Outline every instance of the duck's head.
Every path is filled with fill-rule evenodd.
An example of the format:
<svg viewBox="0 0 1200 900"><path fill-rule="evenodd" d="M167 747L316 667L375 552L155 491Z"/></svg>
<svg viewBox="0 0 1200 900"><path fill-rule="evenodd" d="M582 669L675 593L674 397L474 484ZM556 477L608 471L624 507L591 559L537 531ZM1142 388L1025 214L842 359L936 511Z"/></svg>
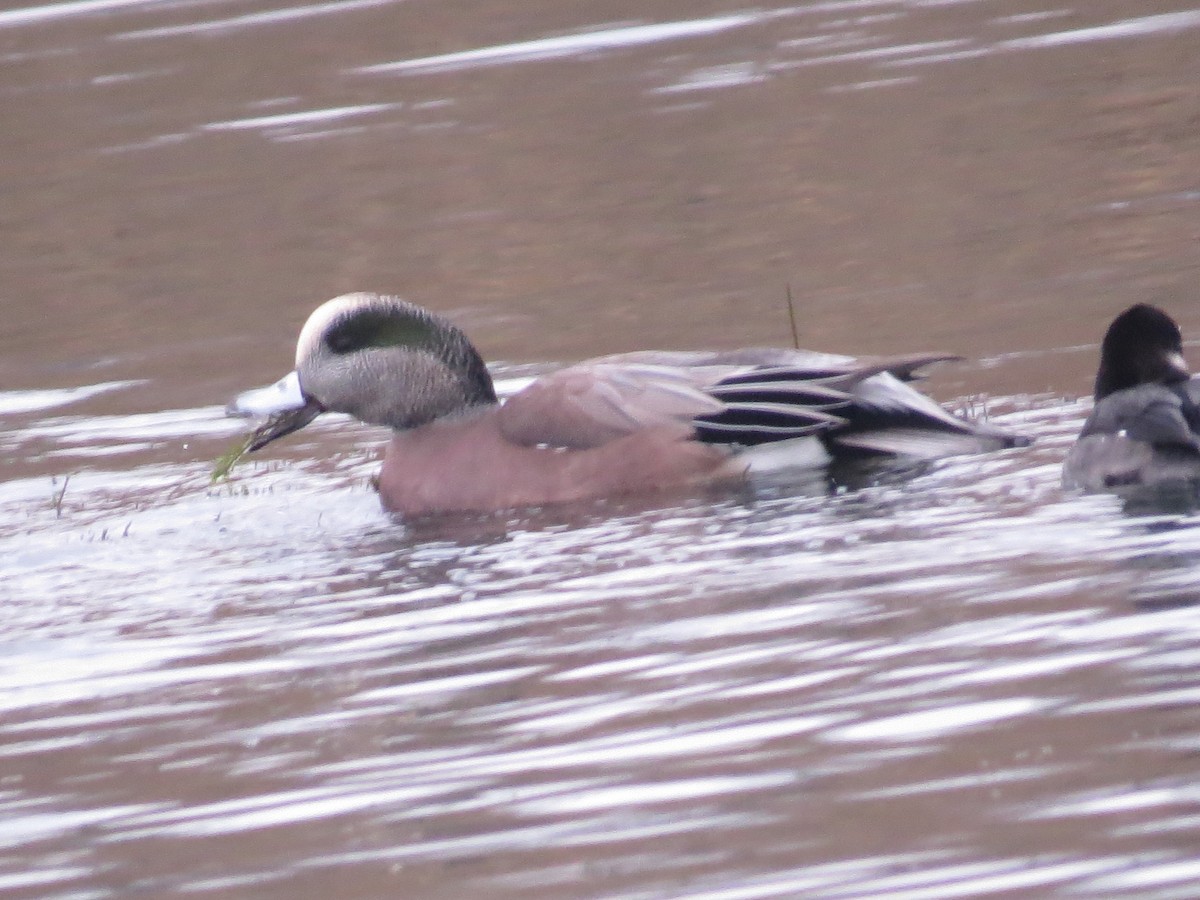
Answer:
<svg viewBox="0 0 1200 900"><path fill-rule="evenodd" d="M1101 361L1095 384L1094 394L1097 401L1117 391L1152 383L1171 384L1190 379L1190 372L1183 357L1182 334L1174 320L1162 310L1148 304L1136 304L1114 318L1106 333L1101 346Z"/></svg>
<svg viewBox="0 0 1200 900"><path fill-rule="evenodd" d="M497 402L493 384L482 359L460 328L422 308L392 296L354 292L323 303L310 316L299 335L295 370L273 386L240 394L229 407L233 414L271 416L253 437L251 451L309 424L318 414L328 411L347 413L364 422L400 429L414 428L470 408Z"/></svg>

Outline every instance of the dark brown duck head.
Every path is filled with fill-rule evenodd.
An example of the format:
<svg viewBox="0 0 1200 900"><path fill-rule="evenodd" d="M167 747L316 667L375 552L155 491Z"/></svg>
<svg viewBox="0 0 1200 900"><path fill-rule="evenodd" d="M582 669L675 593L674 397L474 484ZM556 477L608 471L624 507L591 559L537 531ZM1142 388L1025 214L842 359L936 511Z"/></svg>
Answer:
<svg viewBox="0 0 1200 900"><path fill-rule="evenodd" d="M1097 402L1118 391L1146 384L1173 384L1190 379L1190 372L1183 357L1182 334L1174 320L1162 310L1147 304L1136 304L1117 316L1110 325L1102 342L1100 363L1093 394Z"/></svg>

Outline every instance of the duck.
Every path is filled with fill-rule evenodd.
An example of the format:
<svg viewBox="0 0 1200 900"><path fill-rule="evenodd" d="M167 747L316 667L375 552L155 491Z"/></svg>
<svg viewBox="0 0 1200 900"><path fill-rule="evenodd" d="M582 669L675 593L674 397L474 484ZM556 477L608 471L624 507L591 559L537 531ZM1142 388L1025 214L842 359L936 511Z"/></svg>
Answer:
<svg viewBox="0 0 1200 900"><path fill-rule="evenodd" d="M338 412L393 430L376 483L385 510L403 518L445 513L488 512L703 485L739 484L761 469L779 467L779 451L796 466L820 466L835 460L888 457L924 459L1019 446L1026 440L988 423L954 415L908 384L925 366L959 357L928 354L865 362L836 354L764 347L722 351L638 351L587 360L537 376L502 400L484 360L463 331L446 318L396 296L354 292L322 303L309 317L298 338L294 370L273 386L241 393L227 408L232 415L266 417L246 442L247 451L256 451L303 427L324 412Z"/></svg>
<svg viewBox="0 0 1200 900"><path fill-rule="evenodd" d="M1193 377L1184 358L1182 331L1171 315L1152 305L1138 302L1112 319L1100 347L1100 359L1093 392L1094 405L1064 462L1063 480L1066 487L1090 492L1200 480L1200 379Z"/></svg>

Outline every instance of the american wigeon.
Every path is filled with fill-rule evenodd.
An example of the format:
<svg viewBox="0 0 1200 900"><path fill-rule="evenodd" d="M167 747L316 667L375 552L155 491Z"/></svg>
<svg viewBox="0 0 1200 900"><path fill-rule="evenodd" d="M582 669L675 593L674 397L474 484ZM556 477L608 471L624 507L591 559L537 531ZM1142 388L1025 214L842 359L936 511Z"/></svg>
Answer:
<svg viewBox="0 0 1200 900"><path fill-rule="evenodd" d="M1114 318L1103 339L1094 390L1095 405L1064 463L1065 485L1090 490L1200 479L1200 380L1192 378L1182 354L1182 334L1175 321L1160 308L1138 303Z"/></svg>
<svg viewBox="0 0 1200 900"><path fill-rule="evenodd" d="M872 364L829 354L763 348L724 352L641 352L595 359L540 376L501 403L482 357L459 328L433 313L395 297L358 293L331 299L311 314L297 341L296 370L275 386L241 395L230 407L237 414L272 414L249 441L251 451L300 428L324 411L337 411L394 429L377 484L386 509L408 516L441 511L486 511L745 478L766 445L785 447L796 464L822 464L835 457L890 455L924 458L1013 446L1022 440L993 426L956 417L904 383L923 365L953 357L925 355Z"/></svg>

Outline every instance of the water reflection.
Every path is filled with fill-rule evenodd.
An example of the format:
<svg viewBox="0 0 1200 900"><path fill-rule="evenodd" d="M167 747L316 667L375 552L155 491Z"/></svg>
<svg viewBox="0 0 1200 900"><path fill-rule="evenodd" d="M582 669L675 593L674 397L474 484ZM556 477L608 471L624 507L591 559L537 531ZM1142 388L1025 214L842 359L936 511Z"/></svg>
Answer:
<svg viewBox="0 0 1200 900"><path fill-rule="evenodd" d="M1003 797L1009 813L987 827L1022 846L1022 828L1071 821L1075 832L1118 811L1130 836L1130 816L1165 825L1190 798L1168 784L1126 792L1090 755L1052 736L1061 728L1128 736L1198 687L1128 687L1180 666L1199 625L1191 609L1141 615L1121 602L1120 582L1097 577L1088 558L1101 547L1110 561L1126 546L1135 564L1163 532L1123 526L1111 504L1059 496L1052 451L1033 448L995 459L965 459L823 499L778 495L583 509L577 516L521 516L412 533L379 522L372 497L337 486L345 476L293 462L279 473L245 472L251 492L152 499L124 538L89 544L72 578L36 583L70 558L59 552L38 562L29 536L9 536L17 588L59 596L58 612L7 609L5 766L27 776L5 805L12 843L58 860L38 889L69 890L130 855L195 863L139 863L137 883L212 893L264 884L293 891L296 879L351 872L370 881L376 864L393 874L446 861L466 868L468 886L555 890L574 882L552 854L583 854L652 885L666 872L690 872L707 896L783 896L801 890L827 895L1034 888L1085 884L1099 889L1131 866L1128 853L1067 852L1040 860L979 857L982 846L848 854L842 828L924 803L954 809L981 792ZM795 862L758 870L715 848L769 841L803 809L825 828L775 845ZM1051 407L1019 416L1050 444L1066 442L1081 419ZM1138 863L1143 879L1174 884L1179 856ZM145 583L148 557L170 558L183 571ZM1002 504L979 477L1027 481ZM62 775L33 778L32 761L48 754L63 759ZM1107 516L1110 530L1079 534L1080 515ZM493 876L472 867L481 853L510 860ZM228 859L235 839L241 864L219 875L204 859ZM287 511L322 497L320 521ZM76 621L64 611L86 594L92 615ZM327 837L349 829L360 838L334 851ZM1057 574L1030 593L1029 567ZM1144 741L1126 755L1158 757L1162 749ZM268 848L283 839L293 848L286 863ZM1088 684L1124 699L1089 700ZM132 596L121 574L143 573ZM1075 784L1048 806L1047 789Z"/></svg>
<svg viewBox="0 0 1200 900"><path fill-rule="evenodd" d="M55 2L0 12L0 27L35 24L55 19L106 12L132 7L143 7L155 5L156 0L75 0L75 2Z"/></svg>
<svg viewBox="0 0 1200 900"><path fill-rule="evenodd" d="M180 25L138 29L117 34L113 37L118 40L139 40L177 37L192 38L219 32L285 24L333 14L343 15L359 9L371 8L396 3L398 0L336 0L336 2L315 3L225 17L195 21Z"/></svg>
<svg viewBox="0 0 1200 900"><path fill-rule="evenodd" d="M749 24L763 18L762 14L742 14L708 19L587 31L582 34L542 39L502 46L497 46L364 67L358 71L368 74L450 70L475 66L553 59L565 56L577 56L606 49L626 47L716 33Z"/></svg>

